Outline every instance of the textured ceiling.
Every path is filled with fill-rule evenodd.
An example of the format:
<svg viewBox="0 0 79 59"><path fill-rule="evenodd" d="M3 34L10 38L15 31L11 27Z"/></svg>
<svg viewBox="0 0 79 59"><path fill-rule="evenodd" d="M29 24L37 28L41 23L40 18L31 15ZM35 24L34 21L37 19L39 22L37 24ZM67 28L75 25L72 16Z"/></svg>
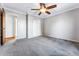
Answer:
<svg viewBox="0 0 79 59"><path fill-rule="evenodd" d="M31 8L39 8L39 4L37 3L3 3L3 6L7 8L11 9L25 13L27 13L31 15L36 16L41 18L45 18L59 14L63 12L64 12L74 9L79 8L79 4L77 3L46 3L47 7L48 5L57 4L57 7L53 9L50 10L51 14L49 15L45 13L43 13L40 15L38 15L39 11L32 11Z"/></svg>

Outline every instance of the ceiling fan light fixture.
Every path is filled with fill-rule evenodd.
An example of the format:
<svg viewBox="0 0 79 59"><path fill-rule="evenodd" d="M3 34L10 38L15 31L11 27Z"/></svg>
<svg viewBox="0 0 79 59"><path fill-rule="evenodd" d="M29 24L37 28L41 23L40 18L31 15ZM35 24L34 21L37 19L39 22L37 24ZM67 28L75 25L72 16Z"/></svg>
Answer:
<svg viewBox="0 0 79 59"><path fill-rule="evenodd" d="M46 9L45 8L43 8L39 10L41 11L39 12L45 13Z"/></svg>
<svg viewBox="0 0 79 59"><path fill-rule="evenodd" d="M50 9L56 8L57 7L56 3L55 5L46 6L46 5L47 4L43 3L38 4L40 5L40 8L38 9L32 9L30 10L35 10L39 11L38 15L41 15L42 13L51 14Z"/></svg>

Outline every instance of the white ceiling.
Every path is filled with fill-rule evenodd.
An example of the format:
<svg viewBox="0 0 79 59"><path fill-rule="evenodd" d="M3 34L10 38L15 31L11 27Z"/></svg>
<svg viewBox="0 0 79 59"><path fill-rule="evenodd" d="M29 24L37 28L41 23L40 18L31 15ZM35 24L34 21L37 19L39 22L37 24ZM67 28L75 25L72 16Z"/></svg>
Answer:
<svg viewBox="0 0 79 59"><path fill-rule="evenodd" d="M42 18L45 18L56 15L61 13L64 12L74 9L79 8L79 4L77 3L47 3L47 7L48 5L57 4L57 7L53 9L50 10L51 14L49 15L45 13L44 15L44 13L40 15L38 15L39 11L32 11L31 8L39 8L39 4L37 3L3 3L2 5L6 8L7 8L21 12L25 13L24 14L28 13L28 14Z"/></svg>

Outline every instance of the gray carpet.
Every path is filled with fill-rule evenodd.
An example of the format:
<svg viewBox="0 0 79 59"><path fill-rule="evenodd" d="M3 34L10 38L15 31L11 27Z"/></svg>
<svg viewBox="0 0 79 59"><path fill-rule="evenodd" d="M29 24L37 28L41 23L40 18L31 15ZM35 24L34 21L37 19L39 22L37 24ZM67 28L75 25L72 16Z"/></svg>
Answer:
<svg viewBox="0 0 79 59"><path fill-rule="evenodd" d="M0 55L3 56L78 56L79 54L79 44L77 43L67 41L60 39L51 38L45 37L35 37L37 38L28 39L24 39L16 40L15 42L11 43L8 44L1 47L0 45Z"/></svg>

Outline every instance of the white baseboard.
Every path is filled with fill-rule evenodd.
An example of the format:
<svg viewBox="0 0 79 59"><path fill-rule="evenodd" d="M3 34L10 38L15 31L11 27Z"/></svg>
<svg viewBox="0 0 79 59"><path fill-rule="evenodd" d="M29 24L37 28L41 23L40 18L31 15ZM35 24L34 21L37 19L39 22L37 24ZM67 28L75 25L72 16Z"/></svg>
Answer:
<svg viewBox="0 0 79 59"><path fill-rule="evenodd" d="M78 42L79 44L79 41L76 39L69 39L59 38L50 36L46 35L48 36L44 35L47 37L59 39L70 41L74 42Z"/></svg>

